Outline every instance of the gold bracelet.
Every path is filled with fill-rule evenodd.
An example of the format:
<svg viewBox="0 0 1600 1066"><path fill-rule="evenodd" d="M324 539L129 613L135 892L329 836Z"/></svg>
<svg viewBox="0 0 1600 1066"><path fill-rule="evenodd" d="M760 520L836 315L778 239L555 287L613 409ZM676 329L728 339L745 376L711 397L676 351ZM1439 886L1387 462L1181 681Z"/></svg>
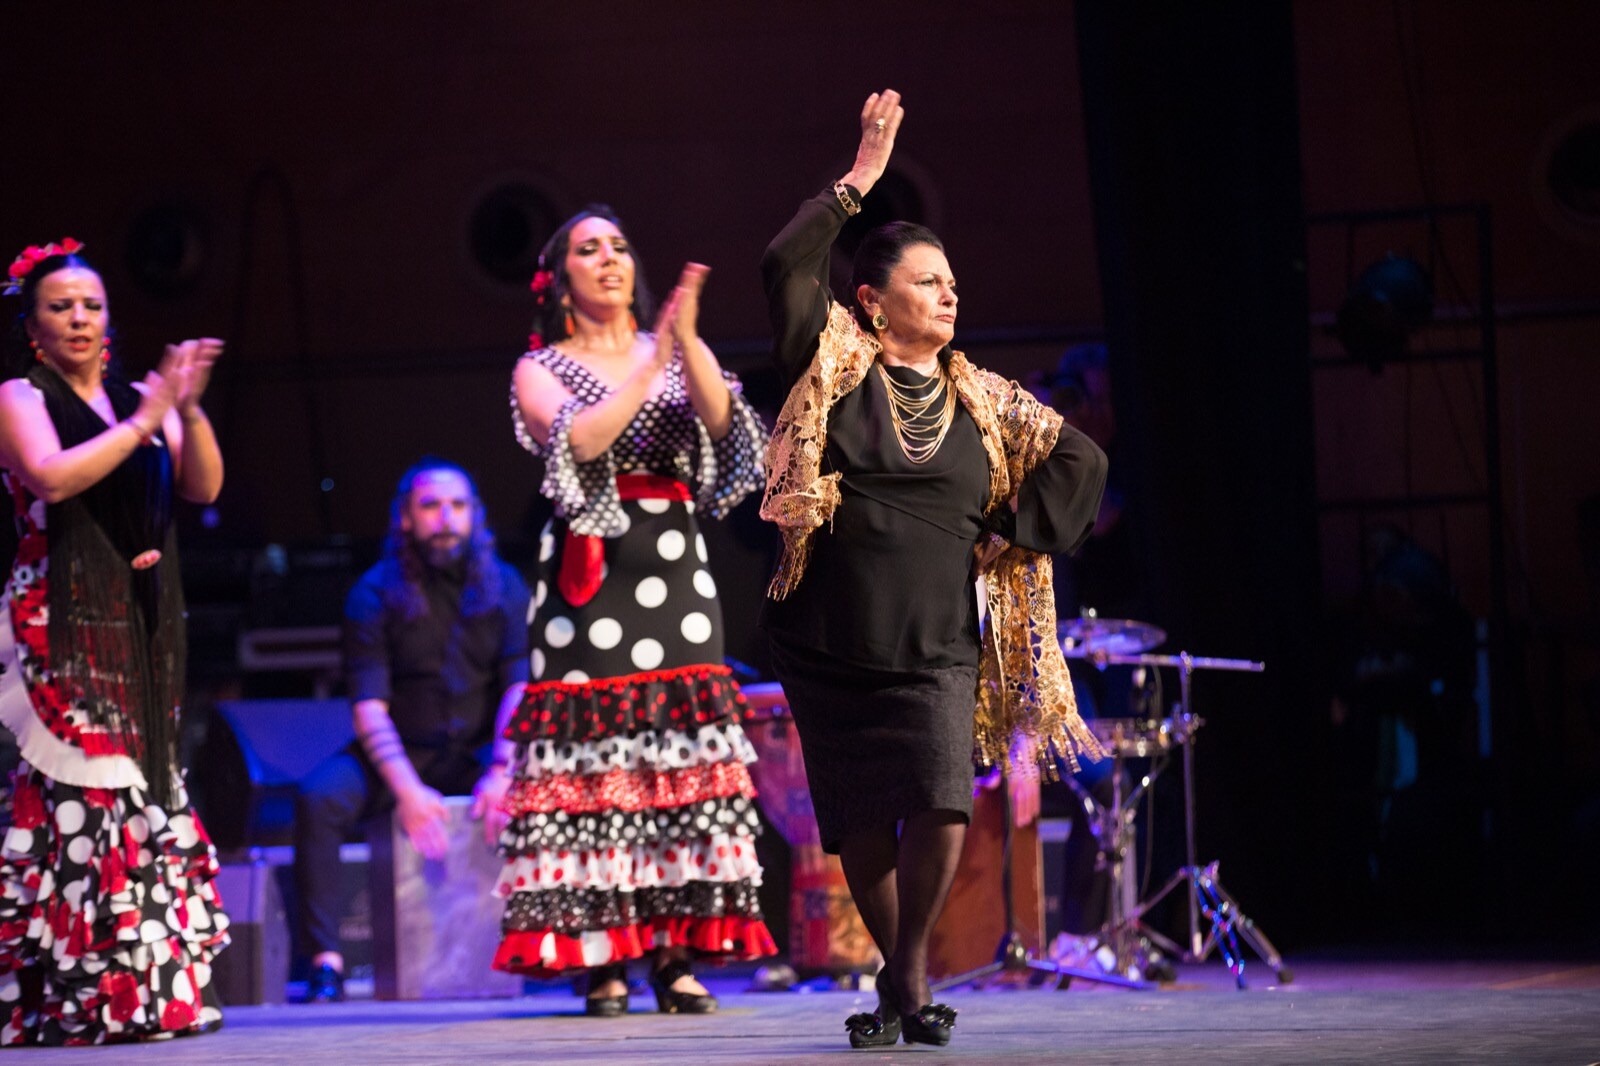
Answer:
<svg viewBox="0 0 1600 1066"><path fill-rule="evenodd" d="M849 216L853 216L859 213L862 208L861 203L853 197L843 180L834 182L833 190L840 204Z"/></svg>

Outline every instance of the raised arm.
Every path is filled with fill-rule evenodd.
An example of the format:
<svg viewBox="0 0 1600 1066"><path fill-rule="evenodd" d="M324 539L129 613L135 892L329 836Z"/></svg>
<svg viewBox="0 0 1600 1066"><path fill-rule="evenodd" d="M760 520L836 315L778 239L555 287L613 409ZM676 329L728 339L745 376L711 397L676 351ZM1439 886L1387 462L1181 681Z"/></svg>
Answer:
<svg viewBox="0 0 1600 1066"><path fill-rule="evenodd" d="M854 165L835 186L802 204L797 214L770 244L762 258L763 279L775 341L775 353L788 384L797 379L809 363L818 336L824 326L831 297L828 291L829 251L842 226L881 177L887 165L904 112L897 92L886 90L869 96L860 116L861 136Z"/></svg>

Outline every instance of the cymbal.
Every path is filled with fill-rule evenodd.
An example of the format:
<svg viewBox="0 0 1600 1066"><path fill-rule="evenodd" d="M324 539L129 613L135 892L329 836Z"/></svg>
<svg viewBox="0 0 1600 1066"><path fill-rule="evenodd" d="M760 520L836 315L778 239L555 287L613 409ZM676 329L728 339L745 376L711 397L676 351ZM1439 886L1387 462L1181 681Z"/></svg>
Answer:
<svg viewBox="0 0 1600 1066"><path fill-rule="evenodd" d="M1070 655L1085 656L1096 654L1131 655L1142 653L1159 646L1166 641L1167 635L1162 629L1150 624L1132 620L1102 618L1091 615L1063 621L1058 625L1058 634L1065 652Z"/></svg>

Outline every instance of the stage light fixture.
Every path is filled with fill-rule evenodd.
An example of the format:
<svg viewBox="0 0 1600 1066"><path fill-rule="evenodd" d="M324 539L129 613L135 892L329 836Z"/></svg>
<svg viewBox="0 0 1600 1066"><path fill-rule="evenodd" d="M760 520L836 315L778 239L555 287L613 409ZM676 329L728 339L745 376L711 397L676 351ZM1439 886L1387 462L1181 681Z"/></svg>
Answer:
<svg viewBox="0 0 1600 1066"><path fill-rule="evenodd" d="M468 243L474 262L487 276L500 283L523 289L533 275L539 250L565 217L544 192L525 181L511 181L496 186L481 197L474 206L468 224Z"/></svg>
<svg viewBox="0 0 1600 1066"><path fill-rule="evenodd" d="M1364 360L1373 373L1379 372L1384 364L1402 356L1406 350L1411 332L1431 320L1434 304L1432 279L1427 270L1411 259L1391 253L1364 269L1339 308L1334 333L1346 352L1353 357Z"/></svg>

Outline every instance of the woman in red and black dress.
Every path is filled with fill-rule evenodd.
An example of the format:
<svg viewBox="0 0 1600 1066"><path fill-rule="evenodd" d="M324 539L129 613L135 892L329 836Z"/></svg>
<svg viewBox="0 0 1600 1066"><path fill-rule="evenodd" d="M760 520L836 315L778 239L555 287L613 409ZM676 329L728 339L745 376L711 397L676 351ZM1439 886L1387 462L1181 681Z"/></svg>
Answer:
<svg viewBox="0 0 1600 1066"><path fill-rule="evenodd" d="M651 981L660 1009L670 1012L710 1012L717 1003L689 971L691 956L755 958L775 951L756 899L762 873L753 848L758 826L748 765L755 755L739 724L745 701L723 660L722 615L696 515L720 518L761 483L762 425L696 331L698 295L707 268L690 264L649 333L638 328L650 301L620 221L606 208L595 206L568 221L545 246L533 287L539 302L537 336L515 371L511 401L517 439L545 463L541 490L556 506L556 517L542 534L530 621L531 681L505 733L518 746L505 808L512 820L500 839L508 862L499 887L507 902L498 968L539 975L589 969L588 1013L612 1015L627 1010L626 962L655 950Z"/></svg>
<svg viewBox="0 0 1600 1066"><path fill-rule="evenodd" d="M226 943L227 920L214 888L216 856L185 794L177 759L178 716L183 697L185 630L171 507L174 496L207 504L220 492L223 470L215 436L199 403L222 342L206 339L169 347L158 372L133 385L109 370L107 301L101 279L71 240L26 251L10 268L11 291L20 294L15 375L0 386L0 466L20 541L0 608L0 723L15 735L22 757L0 825L9 823L0 846L0 1046L97 1044L208 1031L222 1020L210 984L212 956Z"/></svg>

